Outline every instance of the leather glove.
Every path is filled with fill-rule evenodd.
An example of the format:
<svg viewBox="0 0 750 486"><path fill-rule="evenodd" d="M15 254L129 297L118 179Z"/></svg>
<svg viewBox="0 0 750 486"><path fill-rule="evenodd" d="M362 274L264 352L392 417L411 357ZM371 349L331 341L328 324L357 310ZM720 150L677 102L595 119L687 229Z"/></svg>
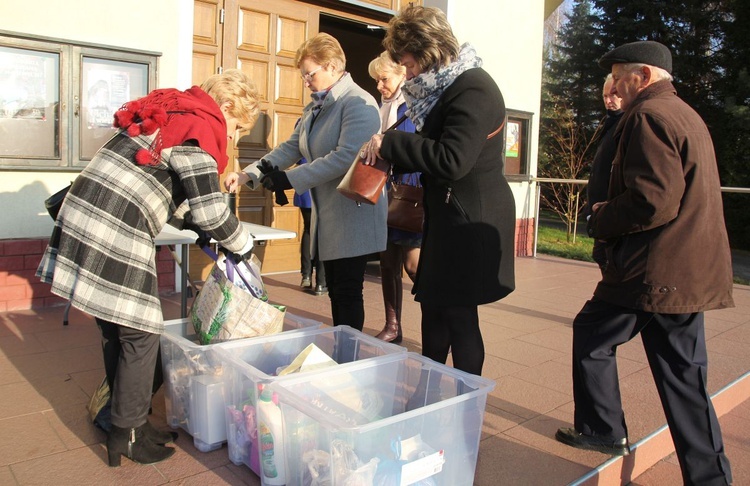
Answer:
<svg viewBox="0 0 750 486"><path fill-rule="evenodd" d="M265 175L273 171L278 168L274 168L269 162L264 159L262 159L257 163L257 167L260 172Z"/></svg>
<svg viewBox="0 0 750 486"><path fill-rule="evenodd" d="M196 224L194 223L191 211L187 211L184 215L183 224L182 228L197 233L198 237L195 242L197 246L203 247L208 245L212 237L208 232L202 229Z"/></svg>
<svg viewBox="0 0 750 486"><path fill-rule="evenodd" d="M239 264L243 261L248 260L252 257L253 249L252 249L247 252L243 254L234 253L223 247L219 246L218 250L226 256L226 258L231 259L235 264Z"/></svg>
<svg viewBox="0 0 750 486"><path fill-rule="evenodd" d="M258 167L265 175L260 179L260 183L268 190L273 191L275 194L276 203L283 206L289 202L284 192L285 190L293 188L285 171L281 171L275 166L267 172L262 171L265 170L270 166L264 159ZM267 167L261 168L262 163L268 164Z"/></svg>

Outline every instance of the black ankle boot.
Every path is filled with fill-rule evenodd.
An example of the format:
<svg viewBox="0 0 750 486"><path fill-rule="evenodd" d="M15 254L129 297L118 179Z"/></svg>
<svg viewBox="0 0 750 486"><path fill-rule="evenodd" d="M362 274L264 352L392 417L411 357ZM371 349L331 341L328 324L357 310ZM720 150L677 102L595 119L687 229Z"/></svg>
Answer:
<svg viewBox="0 0 750 486"><path fill-rule="evenodd" d="M113 425L107 439L108 461L110 467L119 467L121 463L121 456L124 455L134 462L142 464L152 464L157 463L166 459L173 455L175 451L173 448L156 444L151 439L146 436L143 426L135 428L121 428Z"/></svg>
<svg viewBox="0 0 750 486"><path fill-rule="evenodd" d="M143 425L145 435L153 442L158 445L162 445L173 442L178 438L178 433L176 432L166 430L162 431L157 429L148 421Z"/></svg>

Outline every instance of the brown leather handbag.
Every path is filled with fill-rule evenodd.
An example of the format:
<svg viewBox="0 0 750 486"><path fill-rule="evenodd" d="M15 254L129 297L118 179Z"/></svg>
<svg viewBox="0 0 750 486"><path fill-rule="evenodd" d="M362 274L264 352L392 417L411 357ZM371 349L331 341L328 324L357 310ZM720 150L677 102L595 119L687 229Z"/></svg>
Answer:
<svg viewBox="0 0 750 486"><path fill-rule="evenodd" d="M423 202L423 188L404 184L392 184L388 194L389 201L388 205L387 226L393 228L416 233L421 233L423 228L424 211Z"/></svg>
<svg viewBox="0 0 750 486"><path fill-rule="evenodd" d="M365 161L360 157L361 149L342 180L336 188L342 195L359 203L363 203L375 205L379 199L382 193L387 179L391 172L392 164L381 159L377 159L375 165L370 166L363 163ZM396 121L388 130L394 129L406 119L406 114Z"/></svg>

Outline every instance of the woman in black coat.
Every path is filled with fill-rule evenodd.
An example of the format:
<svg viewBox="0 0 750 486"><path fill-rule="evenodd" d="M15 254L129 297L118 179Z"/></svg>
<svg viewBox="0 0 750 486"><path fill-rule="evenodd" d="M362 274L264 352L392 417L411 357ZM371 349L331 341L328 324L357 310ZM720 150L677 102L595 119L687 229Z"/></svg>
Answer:
<svg viewBox="0 0 750 486"><path fill-rule="evenodd" d="M417 127L417 133L391 131L373 136L362 150L369 164L379 157L393 162L397 172L422 172L422 182L425 189L425 224L421 255L413 292L422 309L422 354L444 364L450 351L455 368L481 375L484 358L484 347L478 320L478 305L496 301L508 295L514 288L514 251L515 207L513 195L503 173L504 142L501 135L506 113L502 94L494 81L481 67L482 62L469 44L459 45L444 14L438 8L408 7L391 20L383 43L390 56L407 69L407 80L403 87L409 109L407 114Z"/></svg>

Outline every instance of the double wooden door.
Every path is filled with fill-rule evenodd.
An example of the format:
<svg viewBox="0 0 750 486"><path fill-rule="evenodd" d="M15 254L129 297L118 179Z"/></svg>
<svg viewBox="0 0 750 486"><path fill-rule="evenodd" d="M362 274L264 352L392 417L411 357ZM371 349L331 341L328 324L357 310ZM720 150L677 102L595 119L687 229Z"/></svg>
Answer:
<svg viewBox="0 0 750 486"><path fill-rule="evenodd" d="M238 170L260 158L274 147L288 138L306 103L307 94L294 62L295 53L300 44L318 32L319 11L308 4L289 0L195 0L193 63L193 83L198 84L222 68L236 67L247 73L256 84L260 94L261 114L254 128L249 132L243 132L230 149L230 162L228 170ZM300 267L299 248L303 225L299 210L292 205L276 206L271 193L262 189L254 191L242 187L238 196L237 210L240 220L293 231L299 236L295 239L270 241L256 248L256 253L263 261L263 273L296 270ZM191 253L191 277L202 281L210 270L210 262L199 250L192 248ZM287 196L291 202L294 192L290 190Z"/></svg>

